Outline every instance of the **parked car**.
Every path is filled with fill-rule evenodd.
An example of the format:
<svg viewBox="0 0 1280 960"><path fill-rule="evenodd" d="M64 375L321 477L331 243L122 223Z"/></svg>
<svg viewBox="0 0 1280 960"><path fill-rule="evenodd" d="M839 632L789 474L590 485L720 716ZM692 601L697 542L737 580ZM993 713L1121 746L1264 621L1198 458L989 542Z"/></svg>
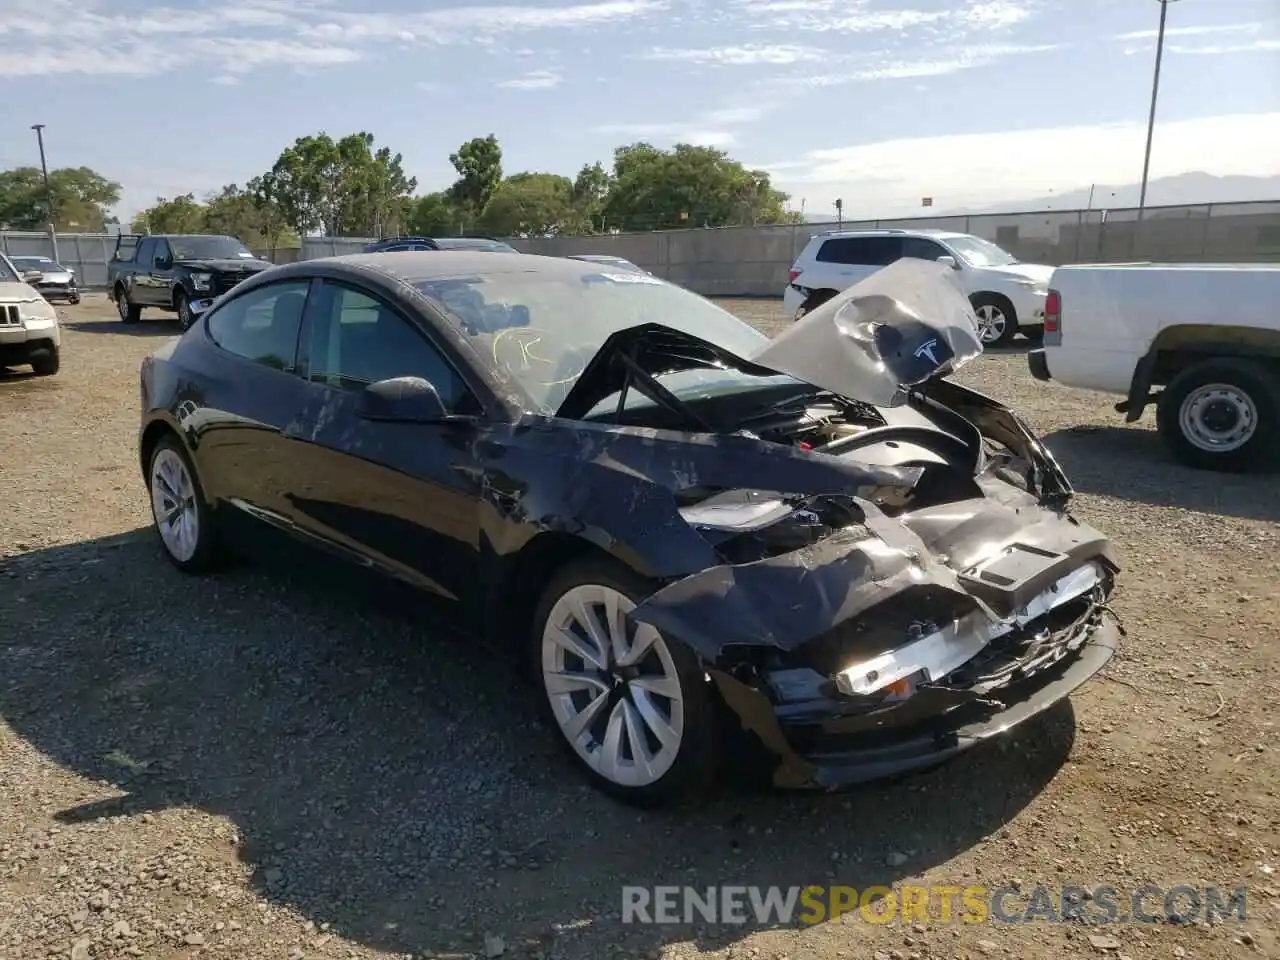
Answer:
<svg viewBox="0 0 1280 960"><path fill-rule="evenodd" d="M796 319L878 270L904 257L943 262L956 271L955 280L968 296L977 318L984 345L1008 344L1019 333L1036 340L1042 331L1044 301L1052 266L1023 263L997 245L973 235L933 230L884 229L828 232L814 235L793 264L784 293L784 307Z"/></svg>
<svg viewBox="0 0 1280 960"><path fill-rule="evenodd" d="M1105 609L1117 568L1106 537L1069 513L1070 482L1024 421L1001 404L942 377L981 353L970 308L939 266L908 260L879 272L771 340L710 301L652 276L624 274L570 258L446 251L327 258L291 264L247 280L140 367L140 460L161 545L181 571L211 570L224 544L253 544L249 531L277 529L450 599L500 655L526 665L548 726L591 783L633 804L656 804L696 793L712 780L726 740L749 735L781 787L831 788L934 765L1047 709L1103 667L1118 641Z"/></svg>
<svg viewBox="0 0 1280 960"><path fill-rule="evenodd" d="M176 313L182 330L187 329L198 315L209 308L216 298L246 279L271 268L274 264L256 256L240 241L231 236L182 234L178 235L118 235L115 256L108 264L108 296L115 302L121 322L137 323L144 308L154 308Z"/></svg>
<svg viewBox="0 0 1280 960"><path fill-rule="evenodd" d="M41 256L12 256L11 261L18 270L38 272L41 276L39 280L33 280L32 284L48 301L63 300L73 305L80 303L80 294L73 269L67 267L49 258Z"/></svg>
<svg viewBox="0 0 1280 960"><path fill-rule="evenodd" d="M1280 264L1117 264L1073 265L1057 268L1050 281L1043 347L1028 354L1029 371L1039 379L1126 397L1114 406L1130 423L1139 420L1147 406L1155 403L1157 430L1170 453L1184 464L1209 470L1242 471L1280 462Z"/></svg>
<svg viewBox="0 0 1280 960"><path fill-rule="evenodd" d="M566 256L570 259L575 259L608 266L627 271L651 275L650 271L645 270L632 262L618 256L601 254L579 254Z"/></svg>
<svg viewBox="0 0 1280 960"><path fill-rule="evenodd" d="M32 284L41 275L35 270L20 271L7 256L0 252L0 367L29 365L37 376L55 375L60 367L61 329L55 309Z"/></svg>
<svg viewBox="0 0 1280 960"><path fill-rule="evenodd" d="M446 237L440 238L418 237L398 237L378 240L366 245L363 251L367 253L380 252L417 252L431 250L474 250L478 251L516 253L516 249L508 244L488 237Z"/></svg>

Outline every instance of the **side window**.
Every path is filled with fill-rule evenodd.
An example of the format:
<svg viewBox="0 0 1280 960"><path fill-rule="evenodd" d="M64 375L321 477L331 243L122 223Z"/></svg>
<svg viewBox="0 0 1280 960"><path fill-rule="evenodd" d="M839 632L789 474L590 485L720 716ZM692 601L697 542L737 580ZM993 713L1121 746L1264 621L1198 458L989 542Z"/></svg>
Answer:
<svg viewBox="0 0 1280 960"><path fill-rule="evenodd" d="M170 257L170 247L168 241L163 239L155 240L155 245L153 255L153 265L159 266Z"/></svg>
<svg viewBox="0 0 1280 960"><path fill-rule="evenodd" d="M152 238L143 238L137 247L135 260L138 265L143 265L149 267L152 263L154 254L156 247L156 240Z"/></svg>
<svg viewBox="0 0 1280 960"><path fill-rule="evenodd" d="M907 257L928 260L935 260L941 256L948 255L948 251L938 243L932 240L916 237L907 237L902 240L903 246L902 256Z"/></svg>
<svg viewBox="0 0 1280 960"><path fill-rule="evenodd" d="M470 394L464 382L440 353L411 323L379 300L349 287L325 283L319 309L314 313L309 354L311 379L341 389L357 391L375 382L401 376L418 376L432 382L447 410L458 411L469 403Z"/></svg>
<svg viewBox="0 0 1280 960"><path fill-rule="evenodd" d="M854 237L834 238L825 242L817 255L818 261L852 265L884 266L896 260L900 255L901 246L897 238L885 236Z"/></svg>
<svg viewBox="0 0 1280 960"><path fill-rule="evenodd" d="M221 348L233 354L276 369L287 371L293 369L298 339L309 282L302 280L266 285L229 300L210 313L207 322L208 335Z"/></svg>

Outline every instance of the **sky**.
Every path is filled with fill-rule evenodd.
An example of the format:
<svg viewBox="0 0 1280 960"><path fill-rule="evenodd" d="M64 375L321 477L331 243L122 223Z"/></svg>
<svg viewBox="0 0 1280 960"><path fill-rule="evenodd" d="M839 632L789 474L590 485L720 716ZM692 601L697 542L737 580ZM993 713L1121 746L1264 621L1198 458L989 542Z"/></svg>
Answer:
<svg viewBox="0 0 1280 960"><path fill-rule="evenodd" d="M642 140L666 147L678 142L715 145L750 166L767 169L796 209L820 214L842 197L847 217L919 213L923 196L937 208L999 204L1099 184L1124 185L1140 180L1160 4L1154 0L532 0L502 4L444 0L191 0L172 6L128 0L0 0L0 169L39 161L32 123L43 123L49 166L88 166L123 185L122 220L160 196L208 192L263 172L294 138L323 130L336 137L363 129L399 153L422 193L447 186L456 176L447 158L464 140L493 133L503 147L505 171L547 170L573 176L584 163L610 162L615 146ZM1280 174L1280 0L1179 0L1170 4L1151 177L1194 171L1260 176Z"/></svg>

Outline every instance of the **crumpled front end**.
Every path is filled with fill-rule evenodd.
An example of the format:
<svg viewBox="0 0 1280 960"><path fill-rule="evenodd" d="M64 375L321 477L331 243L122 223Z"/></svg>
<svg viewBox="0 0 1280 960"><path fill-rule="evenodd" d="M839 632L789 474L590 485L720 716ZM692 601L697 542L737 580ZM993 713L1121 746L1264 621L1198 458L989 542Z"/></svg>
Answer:
<svg viewBox="0 0 1280 960"><path fill-rule="evenodd" d="M980 478L983 496L890 515L864 499L844 498L848 524L816 543L743 563L726 563L671 583L632 613L700 654L724 701L778 762L773 777L778 786L831 788L932 766L1053 706L1096 673L1113 654L1120 633L1106 607L1119 567L1103 534L996 477ZM822 513L821 502L810 500L798 509L808 516Z"/></svg>

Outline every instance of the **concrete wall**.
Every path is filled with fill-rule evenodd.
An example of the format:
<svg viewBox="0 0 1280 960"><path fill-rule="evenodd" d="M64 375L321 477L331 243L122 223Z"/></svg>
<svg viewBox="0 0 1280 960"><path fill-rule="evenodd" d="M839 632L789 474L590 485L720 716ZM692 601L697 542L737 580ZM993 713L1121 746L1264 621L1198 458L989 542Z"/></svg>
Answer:
<svg viewBox="0 0 1280 960"><path fill-rule="evenodd" d="M710 228L587 237L515 239L511 243L526 252L539 254L606 253L621 256L661 276L705 295L780 297L793 261L812 235L831 229L934 228L975 234L997 243L1025 261L1052 264L1146 260L1180 262L1280 262L1280 201L1249 203L1148 208L1139 224L1136 209L1104 211L1059 211L776 226ZM70 234L58 236L59 256L66 265L76 268L83 287L103 286L115 239L107 235ZM360 252L368 238L306 238L301 249L276 250L269 258L278 263ZM52 254L51 245L45 233L0 233L0 248L11 254Z"/></svg>

